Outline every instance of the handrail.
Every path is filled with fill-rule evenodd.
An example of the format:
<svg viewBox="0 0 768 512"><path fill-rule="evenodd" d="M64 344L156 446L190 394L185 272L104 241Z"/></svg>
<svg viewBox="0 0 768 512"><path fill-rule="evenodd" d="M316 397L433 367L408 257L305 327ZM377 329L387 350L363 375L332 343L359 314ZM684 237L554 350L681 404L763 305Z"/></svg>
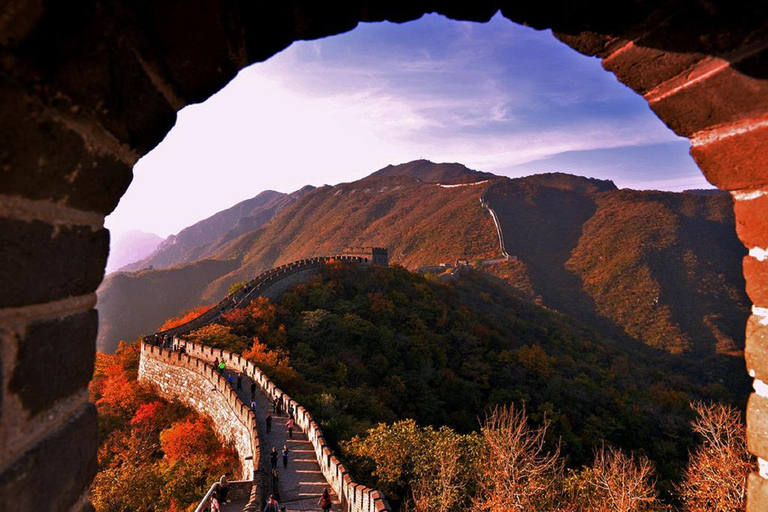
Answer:
<svg viewBox="0 0 768 512"><path fill-rule="evenodd" d="M208 491L203 499L200 503L195 510L195 512L205 512L208 510L208 506L212 497L213 493L217 490L219 486L219 482L214 482L211 487Z"/></svg>

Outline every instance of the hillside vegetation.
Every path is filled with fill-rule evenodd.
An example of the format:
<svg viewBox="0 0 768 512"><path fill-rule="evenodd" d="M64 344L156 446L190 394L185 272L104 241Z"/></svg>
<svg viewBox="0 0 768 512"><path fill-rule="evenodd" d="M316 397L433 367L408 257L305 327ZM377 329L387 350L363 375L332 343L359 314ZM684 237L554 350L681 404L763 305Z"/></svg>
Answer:
<svg viewBox="0 0 768 512"><path fill-rule="evenodd" d="M190 340L240 351L261 365L280 385L297 398L320 420L327 438L333 444L360 434L379 423L411 418L423 425L449 426L463 434L478 429L478 420L493 404L524 404L533 423L551 422L547 438L550 448L559 444L572 468L589 462L603 442L643 453L656 463L664 482L679 478L695 439L689 427L691 398L730 400L735 396L719 383L702 381L673 369L673 355L638 344L631 346L606 339L579 322L521 300L504 287L489 281L482 273L472 272L444 283L417 275L400 268L369 268L332 263L311 284L294 287L277 305L260 298L247 308L224 315L221 322L190 333Z"/></svg>

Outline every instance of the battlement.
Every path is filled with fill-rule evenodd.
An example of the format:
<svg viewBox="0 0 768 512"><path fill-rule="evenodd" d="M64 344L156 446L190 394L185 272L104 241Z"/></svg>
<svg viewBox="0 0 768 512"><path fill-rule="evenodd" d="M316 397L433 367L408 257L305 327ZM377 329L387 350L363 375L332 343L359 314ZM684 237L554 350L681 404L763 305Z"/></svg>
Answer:
<svg viewBox="0 0 768 512"><path fill-rule="evenodd" d="M389 265L388 254L388 249L385 247L352 247L344 250L342 254L345 256L350 256L360 258L366 263L385 267Z"/></svg>

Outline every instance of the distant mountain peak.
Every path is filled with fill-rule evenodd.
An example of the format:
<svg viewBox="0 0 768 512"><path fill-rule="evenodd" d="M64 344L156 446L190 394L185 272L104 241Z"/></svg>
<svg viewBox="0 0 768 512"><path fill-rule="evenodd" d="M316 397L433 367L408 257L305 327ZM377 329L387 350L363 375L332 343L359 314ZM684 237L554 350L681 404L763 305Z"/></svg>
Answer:
<svg viewBox="0 0 768 512"><path fill-rule="evenodd" d="M591 178L559 172L551 172L521 177L513 180L515 181L540 186L565 190L569 190L590 193L610 191L619 189L612 180L603 180L595 178Z"/></svg>
<svg viewBox="0 0 768 512"><path fill-rule="evenodd" d="M371 179L400 176L407 176L426 183L445 183L450 184L475 182L499 177L491 173L472 170L459 163L436 163L423 159L395 165L391 164L369 175L366 179Z"/></svg>

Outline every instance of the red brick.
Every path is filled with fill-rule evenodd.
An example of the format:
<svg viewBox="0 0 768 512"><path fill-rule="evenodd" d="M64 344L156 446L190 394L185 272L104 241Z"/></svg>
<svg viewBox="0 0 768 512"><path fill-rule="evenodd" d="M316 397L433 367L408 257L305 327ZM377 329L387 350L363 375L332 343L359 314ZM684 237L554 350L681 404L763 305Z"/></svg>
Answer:
<svg viewBox="0 0 768 512"><path fill-rule="evenodd" d="M745 347L745 357L747 369L750 373L754 373L754 377L764 382L768 383L768 325L764 325L760 323L761 317L752 314L747 323Z"/></svg>
<svg viewBox="0 0 768 512"><path fill-rule="evenodd" d="M747 256L743 261L744 274L746 281L746 289L747 293L754 304L760 307L768 307L768 260L760 261L755 258Z"/></svg>
<svg viewBox="0 0 768 512"><path fill-rule="evenodd" d="M768 110L768 82L744 75L729 66L710 75L694 83L658 100L653 100L658 95L653 92L647 96L653 111L678 135L689 136L716 125L727 124L762 115ZM684 85L674 80L670 83L661 85L659 90ZM713 61L710 65L715 66L723 61ZM695 79L697 74L690 75Z"/></svg>
<svg viewBox="0 0 768 512"><path fill-rule="evenodd" d="M753 247L768 248L768 193L766 195L752 199L746 200L736 200L734 206L737 234L747 247Z"/></svg>
<svg viewBox="0 0 768 512"><path fill-rule="evenodd" d="M725 190L756 189L768 185L768 151L764 151L768 144L768 126L764 126L742 134L735 135L702 145L692 147L691 154L709 181L718 187Z"/></svg>

